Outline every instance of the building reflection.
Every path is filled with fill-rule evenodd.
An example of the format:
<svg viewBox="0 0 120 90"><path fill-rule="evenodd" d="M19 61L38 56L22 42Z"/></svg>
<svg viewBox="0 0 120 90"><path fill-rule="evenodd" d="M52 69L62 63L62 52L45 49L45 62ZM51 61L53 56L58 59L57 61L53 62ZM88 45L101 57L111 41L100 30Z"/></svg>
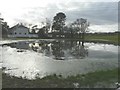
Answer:
<svg viewBox="0 0 120 90"><path fill-rule="evenodd" d="M22 42L16 42L8 44L8 46L13 47L11 48L23 49L29 49L29 45L28 42L24 41L20 41Z"/></svg>

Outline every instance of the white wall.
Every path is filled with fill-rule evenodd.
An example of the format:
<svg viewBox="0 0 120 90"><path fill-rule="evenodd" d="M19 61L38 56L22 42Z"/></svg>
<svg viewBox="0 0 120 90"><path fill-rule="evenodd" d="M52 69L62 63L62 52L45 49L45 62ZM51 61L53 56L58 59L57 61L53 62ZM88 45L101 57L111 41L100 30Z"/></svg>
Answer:
<svg viewBox="0 0 120 90"><path fill-rule="evenodd" d="M36 34L29 34L29 29L23 27L19 27L21 28L18 28L14 30L13 31L11 36L9 33L8 37L38 37L38 35ZM16 33L16 34L15 35L15 33Z"/></svg>
<svg viewBox="0 0 120 90"><path fill-rule="evenodd" d="M29 34L29 37L38 37L38 35L36 34Z"/></svg>
<svg viewBox="0 0 120 90"><path fill-rule="evenodd" d="M14 37L29 37L29 29L22 27L17 28L16 31L15 29L13 33ZM15 35L15 33L16 33L16 34Z"/></svg>

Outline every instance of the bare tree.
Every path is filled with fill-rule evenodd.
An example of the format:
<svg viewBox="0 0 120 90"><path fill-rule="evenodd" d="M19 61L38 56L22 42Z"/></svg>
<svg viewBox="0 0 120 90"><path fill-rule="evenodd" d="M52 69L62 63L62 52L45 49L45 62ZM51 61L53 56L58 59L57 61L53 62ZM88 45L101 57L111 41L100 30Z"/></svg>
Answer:
<svg viewBox="0 0 120 90"><path fill-rule="evenodd" d="M72 22L72 26L75 30L75 32L77 32L81 39L82 37L82 40L84 40L84 36L87 31L87 30L89 26L89 22L87 22L87 19L79 18L81 19L77 19L73 24Z"/></svg>
<svg viewBox="0 0 120 90"><path fill-rule="evenodd" d="M48 34L48 32L50 29L51 24L49 19L46 18L46 22L45 29L45 33Z"/></svg>

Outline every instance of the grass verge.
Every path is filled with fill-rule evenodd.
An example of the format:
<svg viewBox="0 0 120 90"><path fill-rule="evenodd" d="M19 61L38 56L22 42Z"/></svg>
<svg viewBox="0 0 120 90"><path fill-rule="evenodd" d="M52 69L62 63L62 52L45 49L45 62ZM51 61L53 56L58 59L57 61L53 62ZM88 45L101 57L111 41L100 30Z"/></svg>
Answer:
<svg viewBox="0 0 120 90"><path fill-rule="evenodd" d="M54 75L47 76L41 79L38 78L34 80L29 80L15 77L11 77L7 75L4 73L2 74L3 80L3 88L61 88L59 87L66 88L75 88L75 87L74 83L78 83L78 86L81 87L93 87L91 88L96 87L107 87L107 88L111 87L112 84L114 86L118 79L118 69L112 69L114 70L98 71L89 73L80 75L73 76L69 76L66 78L64 78L60 75L58 76L54 74Z"/></svg>
<svg viewBox="0 0 120 90"><path fill-rule="evenodd" d="M106 35L98 34L100 35L92 34L94 35L90 34L92 35L87 35L85 36L85 40L90 41L97 41L110 42L114 44L119 44L120 44L119 41L120 43L120 40L117 38L119 38L118 34Z"/></svg>

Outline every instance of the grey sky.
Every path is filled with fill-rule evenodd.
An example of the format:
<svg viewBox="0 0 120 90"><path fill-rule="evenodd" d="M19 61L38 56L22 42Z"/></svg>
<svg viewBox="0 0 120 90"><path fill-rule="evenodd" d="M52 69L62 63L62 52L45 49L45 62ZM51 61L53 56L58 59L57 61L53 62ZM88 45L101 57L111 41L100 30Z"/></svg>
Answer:
<svg viewBox="0 0 120 90"><path fill-rule="evenodd" d="M69 23L74 21L78 18L82 18L81 17L88 19L88 20L93 26L96 25L117 25L118 17L118 2L89 2L91 0L86 0L87 2L82 2L79 0L44 0L39 0L39 3L38 0L32 1L34 0L30 0L32 2L29 2L29 0L21 0L21 2L19 1L18 3L16 0L12 0L10 1L14 1L13 6L8 5L8 7L4 7L3 9L0 9L0 11L2 14L2 15L8 23L8 24L12 26L13 25L19 22L22 22L32 24L38 24L45 20L45 18L47 18L52 21L56 13L60 12L64 12L66 14L67 18L66 22ZM24 2L22 5L22 1Z"/></svg>
<svg viewBox="0 0 120 90"><path fill-rule="evenodd" d="M46 18L50 18L48 19L52 20L56 13L59 12L64 12L66 14L67 18L66 22L71 22L77 19L77 18L81 18L82 17L86 18L93 24L110 24L117 23L118 9L118 3L114 2L91 2L93 3L87 2L86 3L80 2L82 3L78 2L72 2L74 3L63 4L65 3L54 4L50 4L46 7L39 7L25 8L29 10L23 14L22 14L21 18L16 18L14 19L16 22L20 20L20 21L27 22L27 20L30 21L27 19L31 19L31 21L34 21L39 23L40 21L44 21L45 19Z"/></svg>

